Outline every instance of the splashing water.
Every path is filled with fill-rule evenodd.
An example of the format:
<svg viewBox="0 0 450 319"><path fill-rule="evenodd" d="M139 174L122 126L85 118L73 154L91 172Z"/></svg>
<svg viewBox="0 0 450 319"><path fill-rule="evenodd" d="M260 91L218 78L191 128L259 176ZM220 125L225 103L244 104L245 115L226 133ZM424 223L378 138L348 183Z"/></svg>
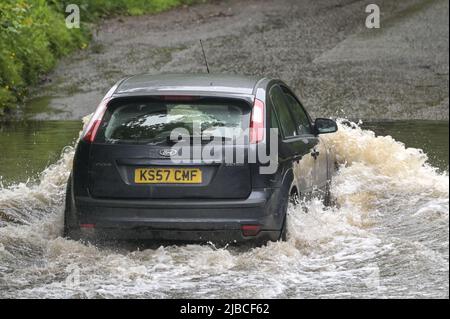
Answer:
<svg viewBox="0 0 450 319"><path fill-rule="evenodd" d="M357 124L345 125L340 121L338 133L324 137L327 143L335 150L340 169L332 184L332 192L336 203L336 207L326 208L317 199L306 203L307 212L300 207L289 207L288 242L269 243L260 248L231 247L218 249L212 245L162 246L156 249L133 250L126 247L97 247L61 238L65 185L70 172L74 149L67 146L58 162L48 167L41 175L39 185L22 184L0 189L0 298L23 297L75 297L141 297L162 298L185 297L261 298L370 297L418 297L449 298L449 173L440 173L427 163L427 156L421 150L408 148L390 137L376 137L373 132L361 129Z"/></svg>

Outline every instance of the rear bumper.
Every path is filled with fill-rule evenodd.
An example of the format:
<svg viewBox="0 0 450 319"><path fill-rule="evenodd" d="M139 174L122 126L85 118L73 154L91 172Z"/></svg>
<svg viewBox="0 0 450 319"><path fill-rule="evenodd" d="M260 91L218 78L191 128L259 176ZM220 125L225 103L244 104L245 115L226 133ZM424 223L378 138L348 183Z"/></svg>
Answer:
<svg viewBox="0 0 450 319"><path fill-rule="evenodd" d="M100 240L104 239L109 240L144 240L167 241L196 242L207 243L207 242L220 243L239 243L252 242L263 243L269 241L277 241L280 237L280 231L261 231L255 236L243 236L241 230L207 230L203 231L197 230L156 229L143 227L137 227L127 229L115 228L80 229L79 233L74 237L90 240Z"/></svg>
<svg viewBox="0 0 450 319"><path fill-rule="evenodd" d="M247 199L233 200L176 200L172 199L150 200L120 200L98 199L87 197L79 197L75 198L76 218L80 224L86 224L93 225L93 228L81 229L82 237L97 236L118 239L151 239L197 241L216 241L239 242L253 240L277 240L280 234L283 218L279 209L279 189L266 189L258 191L253 191ZM261 225L261 232L255 236L242 236L241 225Z"/></svg>

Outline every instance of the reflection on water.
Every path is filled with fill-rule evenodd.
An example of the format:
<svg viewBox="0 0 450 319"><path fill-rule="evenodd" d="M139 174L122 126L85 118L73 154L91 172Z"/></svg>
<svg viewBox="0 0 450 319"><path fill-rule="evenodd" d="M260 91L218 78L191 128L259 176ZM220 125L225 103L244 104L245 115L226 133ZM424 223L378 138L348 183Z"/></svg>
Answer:
<svg viewBox="0 0 450 319"><path fill-rule="evenodd" d="M56 161L60 156L62 150L65 146L73 144L77 137L82 126L81 121L25 121L23 122L17 122L0 124L0 172L1 182L6 185L16 182L25 182L29 179L32 180L50 164Z"/></svg>

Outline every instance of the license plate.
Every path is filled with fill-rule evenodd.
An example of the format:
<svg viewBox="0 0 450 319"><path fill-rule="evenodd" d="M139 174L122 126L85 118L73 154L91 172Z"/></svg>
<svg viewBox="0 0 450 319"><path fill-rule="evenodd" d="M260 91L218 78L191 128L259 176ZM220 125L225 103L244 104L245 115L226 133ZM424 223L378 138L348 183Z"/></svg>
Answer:
<svg viewBox="0 0 450 319"><path fill-rule="evenodd" d="M135 183L140 184L198 184L202 183L202 172L200 169L192 168L139 168L135 170L135 175L134 179Z"/></svg>

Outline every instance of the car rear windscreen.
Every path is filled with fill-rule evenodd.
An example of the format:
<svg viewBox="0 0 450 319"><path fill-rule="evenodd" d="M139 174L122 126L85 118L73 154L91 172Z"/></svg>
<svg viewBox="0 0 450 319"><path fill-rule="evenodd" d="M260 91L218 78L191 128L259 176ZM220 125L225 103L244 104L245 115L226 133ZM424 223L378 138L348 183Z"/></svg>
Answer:
<svg viewBox="0 0 450 319"><path fill-rule="evenodd" d="M211 139L216 137L229 138L236 138L236 136L226 136L232 132L239 132L235 129L247 130L250 114L250 107L245 101L230 99L221 99L201 98L188 101L167 101L155 99L150 100L124 101L114 101L108 108L96 138L96 143L120 144L163 144L170 141L172 131L180 129L192 136L201 135L202 138Z"/></svg>

